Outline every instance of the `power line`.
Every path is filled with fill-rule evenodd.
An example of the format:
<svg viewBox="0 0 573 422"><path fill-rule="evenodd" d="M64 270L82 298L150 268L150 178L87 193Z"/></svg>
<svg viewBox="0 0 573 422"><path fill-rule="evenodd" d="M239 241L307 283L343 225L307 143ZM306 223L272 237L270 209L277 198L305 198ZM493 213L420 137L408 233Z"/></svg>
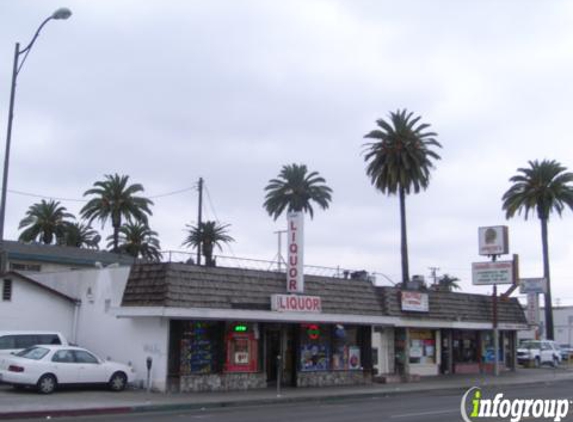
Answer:
<svg viewBox="0 0 573 422"><path fill-rule="evenodd" d="M48 199L55 200L63 202L75 202L84 203L88 202L88 199L69 198L59 197L48 195L33 193L10 189L8 189L8 192L18 195L37 198L44 199ZM151 199L156 199L176 195L197 189L196 185L193 186L169 192L156 195L152 195L147 198Z"/></svg>

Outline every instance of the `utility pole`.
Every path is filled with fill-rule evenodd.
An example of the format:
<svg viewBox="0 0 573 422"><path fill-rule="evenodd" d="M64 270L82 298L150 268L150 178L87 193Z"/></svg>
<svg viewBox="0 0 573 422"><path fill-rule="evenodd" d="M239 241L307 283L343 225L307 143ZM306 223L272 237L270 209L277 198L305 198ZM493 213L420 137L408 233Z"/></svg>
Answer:
<svg viewBox="0 0 573 422"><path fill-rule="evenodd" d="M433 280L433 284L436 285L437 283L437 271L441 270L440 269L439 267L429 267L431 274L431 276Z"/></svg>
<svg viewBox="0 0 573 422"><path fill-rule="evenodd" d="M200 236L202 228L202 207L203 185L203 180L200 176L198 183L198 221L197 228ZM198 242L197 249L197 265L201 265L201 242Z"/></svg>

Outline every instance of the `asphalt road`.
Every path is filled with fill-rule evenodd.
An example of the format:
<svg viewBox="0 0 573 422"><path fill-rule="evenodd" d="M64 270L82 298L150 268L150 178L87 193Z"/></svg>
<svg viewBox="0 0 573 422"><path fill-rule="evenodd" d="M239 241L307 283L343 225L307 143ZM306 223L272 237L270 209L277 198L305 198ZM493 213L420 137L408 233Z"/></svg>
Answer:
<svg viewBox="0 0 573 422"><path fill-rule="evenodd" d="M174 421L243 422L263 421L284 422L345 422L349 421L434 422L452 422L461 421L460 406L463 393L448 391L432 391L432 392L395 395L358 400L339 399L327 401L296 403L284 405L271 405L200 410L187 412L147 413L85 417L74 417L73 421L84 422L170 422ZM481 389L483 398L492 398L498 393L504 393L504 398L537 399L573 399L573 380L548 384L542 383L532 386L490 387ZM571 402L569 412L563 421L573 421L573 402ZM553 419L542 419L528 418L523 420L544 420L548 421ZM494 419L477 418L480 422ZM67 421L72 418L61 418ZM511 420L508 418L496 420ZM45 422L46 418L40 419Z"/></svg>

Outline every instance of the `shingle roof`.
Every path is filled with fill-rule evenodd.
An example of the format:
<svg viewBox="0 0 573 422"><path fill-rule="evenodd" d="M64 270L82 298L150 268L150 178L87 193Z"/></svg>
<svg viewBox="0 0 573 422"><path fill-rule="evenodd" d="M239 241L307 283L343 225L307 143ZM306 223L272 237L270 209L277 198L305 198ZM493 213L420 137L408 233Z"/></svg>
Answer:
<svg viewBox="0 0 573 422"><path fill-rule="evenodd" d="M155 306L201 308L229 309L271 310L270 299L272 294L286 294L286 281L284 273L219 267L213 268L173 263L143 264L133 266L128 280L123 299L122 306ZM305 276L305 295L320 296L322 300L322 309L324 313L363 315L380 315L382 308L374 287L368 280L350 280L312 276Z"/></svg>
<svg viewBox="0 0 573 422"><path fill-rule="evenodd" d="M123 265L130 265L134 263L134 258L129 256L102 251L80 248L63 246L49 245L38 243L27 243L4 240L4 246L10 260L21 260L58 263L66 265L78 265L93 266L96 262L100 262L105 265L116 263Z"/></svg>
<svg viewBox="0 0 573 422"><path fill-rule="evenodd" d="M286 282L284 273L219 267L213 268L191 265L171 263L139 264L132 267L123 297L122 306L147 306L193 308L270 310L270 297L274 294L286 293ZM400 311L399 289L388 287L376 287L369 281L361 280L311 276L305 276L305 295L321 296L323 312L331 314L393 316L404 318L478 322L491 321L491 297L482 295L451 292L428 291L430 312L426 313ZM508 301L499 301L498 312L500 322L520 324L526 323L524 312L515 298Z"/></svg>
<svg viewBox="0 0 573 422"><path fill-rule="evenodd" d="M429 312L425 313L415 312L405 312L401 310L400 295L400 290L392 287L377 287L377 291L382 298L385 315L418 318L422 317L428 319L458 321L489 322L493 320L493 302L491 296L464 293L428 290L429 300ZM506 323L528 324L522 308L516 298L511 298L504 300L498 297L498 322Z"/></svg>

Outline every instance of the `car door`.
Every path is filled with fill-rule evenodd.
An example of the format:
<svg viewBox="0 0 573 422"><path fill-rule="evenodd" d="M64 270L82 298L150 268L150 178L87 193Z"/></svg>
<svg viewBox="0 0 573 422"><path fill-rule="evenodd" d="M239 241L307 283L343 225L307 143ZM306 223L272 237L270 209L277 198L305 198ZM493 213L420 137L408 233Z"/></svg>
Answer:
<svg viewBox="0 0 573 422"><path fill-rule="evenodd" d="M60 384L70 384L79 382L79 365L77 364L72 350L67 349L63 349L55 352L52 357L50 365Z"/></svg>
<svg viewBox="0 0 573 422"><path fill-rule="evenodd" d="M97 383L104 383L108 381L106 371L104 365L102 365L97 357L85 350L74 350L75 359L79 367L79 382L88 384Z"/></svg>
<svg viewBox="0 0 573 422"><path fill-rule="evenodd" d="M542 363L553 362L553 349L549 343L545 341L544 340L541 344L541 353L540 351L541 357L541 361Z"/></svg>

